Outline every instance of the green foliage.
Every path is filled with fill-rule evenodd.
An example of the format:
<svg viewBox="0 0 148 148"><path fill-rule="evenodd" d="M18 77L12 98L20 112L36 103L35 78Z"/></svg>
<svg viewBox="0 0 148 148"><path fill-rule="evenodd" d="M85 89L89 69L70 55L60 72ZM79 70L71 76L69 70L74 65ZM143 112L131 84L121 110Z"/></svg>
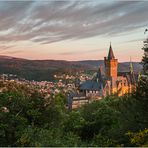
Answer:
<svg viewBox="0 0 148 148"><path fill-rule="evenodd" d="M133 132L129 132L125 135L128 135L130 137L130 141L133 146L139 146L137 147L141 146L144 147L148 147L148 129L145 129L141 131L140 129L140 131L135 133Z"/></svg>
<svg viewBox="0 0 148 148"><path fill-rule="evenodd" d="M0 146L65 146L123 146L142 146L146 144L145 142L139 143L139 144L131 142L131 138L136 138L131 134L127 137L128 130L134 133L145 128L147 128L147 124L142 122L147 122L147 117L142 115L146 115L143 110L144 104L137 99L139 97L134 94L121 97L113 96L109 96L101 100L93 102L71 112L68 112L66 108L66 97L62 94L57 94L45 99L45 95L39 92L35 89L22 84L17 84L13 82L0 82L0 88L2 91L0 94L0 110L1 108L0 117L0 139L1 143ZM147 136L143 136L143 141L146 141Z"/></svg>
<svg viewBox="0 0 148 148"><path fill-rule="evenodd" d="M66 118L64 124L64 131L66 132L70 132L68 131L75 133L76 134L80 134L80 133L82 129L84 125L85 127L85 121L83 117L81 116L80 112L76 111L73 111L69 113Z"/></svg>
<svg viewBox="0 0 148 148"><path fill-rule="evenodd" d="M142 61L143 67L143 71L139 81L137 85L137 90L133 96L135 100L136 107L135 108L137 114L136 117L136 121L139 126L140 124L140 128L142 131L145 127L146 129L148 125L148 38L144 41L144 45L142 49L144 50L144 55Z"/></svg>
<svg viewBox="0 0 148 148"><path fill-rule="evenodd" d="M23 131L29 126L34 126L32 127L44 129L52 126L57 127L55 126L60 126L64 110L64 99L65 101L64 97L62 102L61 100L64 96L60 95L60 94L51 99L44 99L44 94L39 93L38 91L32 88L28 88L27 86L22 85L18 86L18 84L13 83L12 88L11 90L10 86L12 85L5 84L1 84L1 89L3 89L5 85L6 89L0 95L0 106L1 110L0 115L0 134L1 132L0 138L2 146L16 146L17 144L17 139L21 136Z"/></svg>
<svg viewBox="0 0 148 148"><path fill-rule="evenodd" d="M144 74L147 74L148 76L148 38L144 41L144 45L142 49L144 50L144 55L142 60L143 66L143 70Z"/></svg>
<svg viewBox="0 0 148 148"><path fill-rule="evenodd" d="M106 133L107 134L115 125L116 127L117 121L116 117L117 113L113 111L113 110L109 105L109 104L108 100L104 99L106 100L97 101L85 106L86 107L82 108L82 115L86 121L86 123L82 130L82 138L87 140L90 139L90 140L97 134L102 133L102 134Z"/></svg>
<svg viewBox="0 0 148 148"><path fill-rule="evenodd" d="M95 136L92 141L91 146L96 147L102 146L103 147L110 147L121 146L117 144L116 141L113 140L108 138L108 137L103 136L100 134L99 134Z"/></svg>

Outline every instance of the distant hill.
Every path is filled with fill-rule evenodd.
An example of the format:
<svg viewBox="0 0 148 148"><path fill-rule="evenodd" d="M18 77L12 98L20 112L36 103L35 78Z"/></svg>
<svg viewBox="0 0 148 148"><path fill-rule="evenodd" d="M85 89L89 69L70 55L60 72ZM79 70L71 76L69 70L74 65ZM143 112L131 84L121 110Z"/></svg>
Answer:
<svg viewBox="0 0 148 148"><path fill-rule="evenodd" d="M39 81L44 80L53 80L53 75L59 73L65 73L63 72L73 73L77 71L86 70L97 70L98 66L101 64L103 67L104 70L104 61L102 60L94 60L76 61L72 61L54 60L30 60L17 58L5 56L0 56L0 74L7 73L11 74L15 74L23 78L30 80L35 80ZM119 63L118 71L128 71L129 69L129 62L125 62L123 63ZM133 65L135 71L138 72L143 67L138 62L134 62Z"/></svg>
<svg viewBox="0 0 148 148"><path fill-rule="evenodd" d="M85 60L83 61L77 61L77 63L88 66L95 68L96 68L100 65L104 66L104 60Z"/></svg>
<svg viewBox="0 0 148 148"><path fill-rule="evenodd" d="M23 78L30 80L35 80L39 81L44 80L53 80L53 75L58 73L65 72L74 73L72 72L88 69L92 69L92 68L82 64L75 62L64 61L60 60L29 60L17 58L2 56L0 56L0 74L4 74L2 73L9 74L15 74Z"/></svg>
<svg viewBox="0 0 148 148"><path fill-rule="evenodd" d="M91 67L95 69L99 67L99 65L102 65L104 71L104 65L105 67L104 62L104 60L88 60L84 61L79 61L77 62L83 65L87 65L85 66ZM122 72L126 72L129 71L130 62L121 62L123 63L119 63L118 66L118 71ZM135 73L138 73L142 68L142 64L141 66L140 62L132 62L133 68Z"/></svg>

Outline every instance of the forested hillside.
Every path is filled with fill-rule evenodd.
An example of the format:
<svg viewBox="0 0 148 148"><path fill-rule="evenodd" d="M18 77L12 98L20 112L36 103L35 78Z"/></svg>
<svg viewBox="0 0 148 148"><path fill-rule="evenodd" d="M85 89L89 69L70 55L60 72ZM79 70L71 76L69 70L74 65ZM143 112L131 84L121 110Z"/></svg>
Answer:
<svg viewBox="0 0 148 148"><path fill-rule="evenodd" d="M28 80L34 80L38 81L47 80L53 81L54 79L54 74L61 73L75 73L83 70L84 71L95 71L97 70L99 65L102 65L104 70L104 61L102 60L98 60L78 61L68 61L48 60L29 60L16 58L3 56L0 56L0 74L4 74L2 73L9 74L13 74L18 76L19 77L24 78ZM129 62L125 62L123 63L119 63L118 70L121 71L129 71ZM135 73L139 72L142 68L142 65L138 62L133 62L133 66Z"/></svg>

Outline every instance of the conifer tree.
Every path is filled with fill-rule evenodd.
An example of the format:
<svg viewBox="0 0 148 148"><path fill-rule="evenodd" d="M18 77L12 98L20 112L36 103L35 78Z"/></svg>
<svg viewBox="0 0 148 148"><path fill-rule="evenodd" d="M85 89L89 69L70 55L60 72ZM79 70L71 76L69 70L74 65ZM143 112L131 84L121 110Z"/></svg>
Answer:
<svg viewBox="0 0 148 148"><path fill-rule="evenodd" d="M139 86L141 89L140 88L143 97L144 94L144 97L148 98L148 36L144 42L144 44L142 50L144 50L144 55L142 59L143 68L143 72L141 78L141 80L139 82ZM148 102L148 99L147 100Z"/></svg>
<svg viewBox="0 0 148 148"><path fill-rule="evenodd" d="M144 50L144 55L142 60L143 66L143 74L148 75L148 38L144 41L144 45L142 49Z"/></svg>
<svg viewBox="0 0 148 148"><path fill-rule="evenodd" d="M141 118L139 118L139 122L142 126L144 128L148 128L148 38L146 38L146 41L145 39L144 44L142 50L144 50L144 55L142 59L143 71L137 86L136 96L135 97L138 103L138 108L140 112L137 113L140 115L137 115Z"/></svg>

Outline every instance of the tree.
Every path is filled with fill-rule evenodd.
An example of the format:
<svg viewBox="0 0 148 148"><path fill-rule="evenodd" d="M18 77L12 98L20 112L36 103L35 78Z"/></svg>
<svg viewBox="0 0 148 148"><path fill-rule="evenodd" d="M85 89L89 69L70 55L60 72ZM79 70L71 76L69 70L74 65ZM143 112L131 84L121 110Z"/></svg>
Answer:
<svg viewBox="0 0 148 148"><path fill-rule="evenodd" d="M46 140L40 138L40 137L44 137L44 131L47 137L51 137L52 140L54 136L55 135L51 133L58 133L54 131L58 127L60 131L61 130L61 126L63 121L65 109L64 106L65 100L63 95L59 94L54 97L46 98L45 100L43 92L42 94L34 88L28 86L23 84L18 84L14 82L13 83L8 81L9 82L1 82L0 84L0 88L2 91L0 94L0 142L0 146L31 146L40 145L44 146L44 142L47 147L49 143L45 143ZM39 135L34 138L34 133L39 134ZM38 139L42 139L40 143ZM55 144L56 147L56 145L60 146L61 145ZM51 130L48 129L53 129ZM50 143L53 146L52 144Z"/></svg>
<svg viewBox="0 0 148 148"><path fill-rule="evenodd" d="M129 136L131 144L136 147L148 147L148 129L144 129L144 130L141 131L141 130L137 132L133 133L135 132L128 132L127 135Z"/></svg>
<svg viewBox="0 0 148 148"><path fill-rule="evenodd" d="M143 72L141 76L137 86L137 90L134 97L135 97L135 100L136 98L138 108L137 108L139 111L140 115L138 121L139 119L139 122L142 126L144 128L148 127L148 38L144 41L144 45L142 49L144 50L144 55L142 60L143 68Z"/></svg>
<svg viewBox="0 0 148 148"><path fill-rule="evenodd" d="M144 41L144 45L142 49L144 50L144 55L142 60L143 66L143 70L144 74L148 75L148 38Z"/></svg>

